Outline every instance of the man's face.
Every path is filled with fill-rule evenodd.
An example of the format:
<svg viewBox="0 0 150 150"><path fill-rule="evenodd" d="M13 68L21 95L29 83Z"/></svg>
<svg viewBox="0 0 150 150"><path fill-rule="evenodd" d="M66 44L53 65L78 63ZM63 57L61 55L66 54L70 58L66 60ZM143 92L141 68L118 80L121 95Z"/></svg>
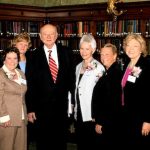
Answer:
<svg viewBox="0 0 150 150"><path fill-rule="evenodd" d="M41 41L45 44L47 48L52 48L56 40L58 35L57 32L56 28L54 26L50 25L45 25L45 26L41 28L40 35L39 33Z"/></svg>

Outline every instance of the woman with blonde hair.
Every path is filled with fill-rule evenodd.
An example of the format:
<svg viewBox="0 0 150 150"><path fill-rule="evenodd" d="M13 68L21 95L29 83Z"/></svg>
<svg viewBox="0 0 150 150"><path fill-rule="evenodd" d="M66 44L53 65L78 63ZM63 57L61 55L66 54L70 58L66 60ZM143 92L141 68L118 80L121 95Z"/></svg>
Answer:
<svg viewBox="0 0 150 150"><path fill-rule="evenodd" d="M144 149L149 145L150 147L150 138L148 141L150 129L150 101L148 97L149 97L149 89L146 87L149 87L150 83L150 64L146 57L147 55L146 42L144 38L140 35L136 34L130 34L124 39L123 44L124 50L130 61L125 64L124 74L121 82L122 88L122 106L124 119L123 120L124 129L123 131L125 139L124 142L125 140L124 146L127 146L127 148L132 147L130 148L135 148L138 146L143 149Z"/></svg>
<svg viewBox="0 0 150 150"><path fill-rule="evenodd" d="M26 32L22 32L18 34L13 38L12 42L12 46L15 47L19 50L20 58L17 68L21 69L21 70L25 73L26 77L28 83L28 77L32 75L29 74L30 70L30 67L32 51L31 52L30 48L32 45L30 35ZM28 129L27 127L28 135L27 133L28 139L27 137L28 141L28 148L30 144L30 142L34 141L35 137L35 133L34 131L35 127L29 122L28 125ZM28 100L27 93L26 95L26 101ZM29 103L28 101L27 105ZM28 105L27 107L29 107Z"/></svg>
<svg viewBox="0 0 150 150"><path fill-rule="evenodd" d="M18 48L18 49L20 53L20 59L18 67L26 74L26 66L28 62L28 58L29 58L31 54L28 52L27 52L32 45L31 42L30 36L27 32L23 32L21 33L16 35L12 41L12 46Z"/></svg>

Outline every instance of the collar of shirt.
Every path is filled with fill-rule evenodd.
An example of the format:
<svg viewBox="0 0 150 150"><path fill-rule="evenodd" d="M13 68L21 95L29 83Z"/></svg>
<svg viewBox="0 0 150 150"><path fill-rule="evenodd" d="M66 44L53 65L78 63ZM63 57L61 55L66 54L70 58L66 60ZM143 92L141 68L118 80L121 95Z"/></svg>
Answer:
<svg viewBox="0 0 150 150"><path fill-rule="evenodd" d="M59 63L58 65L58 61L57 48L55 43L51 49L52 50L51 55L54 60L55 60L57 67L58 69ZM49 50L44 44L44 49L46 56L48 64L49 62L49 52L50 48Z"/></svg>
<svg viewBox="0 0 150 150"><path fill-rule="evenodd" d="M4 64L2 67L4 71L10 80L12 80L11 77L10 79L10 75L13 73L7 68L8 67ZM21 85L21 82L22 78L20 74L17 70L16 68L15 71L17 75L18 79L13 80L13 81Z"/></svg>

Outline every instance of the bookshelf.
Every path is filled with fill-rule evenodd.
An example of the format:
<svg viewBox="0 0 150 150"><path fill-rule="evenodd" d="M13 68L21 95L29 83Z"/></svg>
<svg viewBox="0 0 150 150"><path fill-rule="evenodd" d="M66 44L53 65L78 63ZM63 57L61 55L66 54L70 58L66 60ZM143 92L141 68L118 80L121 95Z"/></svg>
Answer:
<svg viewBox="0 0 150 150"><path fill-rule="evenodd" d="M57 42L70 47L76 55L78 54L79 44L80 37L84 34L89 33L94 35L97 41L97 52L105 43L110 42L114 43L117 47L120 52L122 51L122 41L125 36L129 33L133 32L138 34L142 34L146 39L149 52L150 54L150 10L149 12L150 5L150 1L144 1L142 2L136 2L122 3L118 4L117 8L127 10L125 13L118 17L116 22L113 21L113 17L106 12L107 7L107 3L91 4L71 6L42 7L30 6L3 4L0 5L0 49L6 48L10 43L14 35L20 32L25 31L29 33L32 39L33 49L39 46L40 42L38 35L39 31L41 25L45 23L51 23L56 24L58 28L59 36Z"/></svg>

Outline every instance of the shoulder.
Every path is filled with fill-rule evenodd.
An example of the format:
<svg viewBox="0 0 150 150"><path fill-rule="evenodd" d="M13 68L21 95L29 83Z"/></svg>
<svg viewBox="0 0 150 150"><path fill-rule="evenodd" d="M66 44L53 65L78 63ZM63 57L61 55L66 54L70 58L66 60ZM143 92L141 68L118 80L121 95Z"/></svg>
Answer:
<svg viewBox="0 0 150 150"><path fill-rule="evenodd" d="M16 70L20 73L21 77L25 78L25 74L23 73L24 72L19 69L17 67Z"/></svg>
<svg viewBox="0 0 150 150"><path fill-rule="evenodd" d="M4 71L1 67L0 69L0 81L2 81L5 77L6 79L6 76Z"/></svg>
<svg viewBox="0 0 150 150"><path fill-rule="evenodd" d="M111 76L113 77L111 78L118 78L118 77L122 78L123 72L123 70L122 70L120 65L117 61L115 62L111 65L107 71L107 73Z"/></svg>
<svg viewBox="0 0 150 150"><path fill-rule="evenodd" d="M82 66L82 62L81 62L76 65L76 69L80 68Z"/></svg>
<svg viewBox="0 0 150 150"><path fill-rule="evenodd" d="M30 51L29 50L29 54L36 55L41 53L45 51L44 50L43 45L41 46Z"/></svg>
<svg viewBox="0 0 150 150"><path fill-rule="evenodd" d="M112 64L112 68L114 68L114 70L122 71L121 66L121 64L117 61Z"/></svg>
<svg viewBox="0 0 150 150"><path fill-rule="evenodd" d="M61 44L56 44L57 49L64 49L69 50L69 47L65 46L64 46Z"/></svg>
<svg viewBox="0 0 150 150"><path fill-rule="evenodd" d="M103 66L98 60L94 59L93 58L93 63L96 63L98 65Z"/></svg>
<svg viewBox="0 0 150 150"><path fill-rule="evenodd" d="M150 61L149 57L145 57L141 56L138 61L136 65L136 67L140 67L143 71L144 70L148 68L149 70L150 66Z"/></svg>
<svg viewBox="0 0 150 150"><path fill-rule="evenodd" d="M34 51L28 50L25 55L26 57L26 61L29 62L31 61L33 52Z"/></svg>
<svg viewBox="0 0 150 150"><path fill-rule="evenodd" d="M145 60L148 67L150 67L150 56L149 54L146 58L145 56Z"/></svg>
<svg viewBox="0 0 150 150"><path fill-rule="evenodd" d="M72 51L69 47L65 46L60 45L62 44L58 44L56 45L57 49L57 52L61 54L63 56L64 54L64 56L69 58L72 57Z"/></svg>
<svg viewBox="0 0 150 150"><path fill-rule="evenodd" d="M145 57L147 61L148 62L150 63L150 55L148 55Z"/></svg>
<svg viewBox="0 0 150 150"><path fill-rule="evenodd" d="M104 66L97 60L95 59L94 58L93 63L97 69L99 69L103 71L105 71L105 70Z"/></svg>
<svg viewBox="0 0 150 150"><path fill-rule="evenodd" d="M26 58L30 57L32 54L36 49L32 50L28 50L25 54Z"/></svg>
<svg viewBox="0 0 150 150"><path fill-rule="evenodd" d="M44 53L45 55L44 48L42 47L38 47L40 48L37 48L30 52L29 53L28 55L31 55L29 56L27 61L30 61L28 60L32 61L32 63L36 62L35 63L42 57L43 59Z"/></svg>
<svg viewBox="0 0 150 150"><path fill-rule="evenodd" d="M100 61L94 60L94 61L98 66L105 67L101 64L103 63L98 62Z"/></svg>
<svg viewBox="0 0 150 150"><path fill-rule="evenodd" d="M0 76L4 74L4 71L1 67L0 70Z"/></svg>
<svg viewBox="0 0 150 150"><path fill-rule="evenodd" d="M32 55L33 54L39 53L43 50L45 49L42 47L40 47L35 49L32 51Z"/></svg>

